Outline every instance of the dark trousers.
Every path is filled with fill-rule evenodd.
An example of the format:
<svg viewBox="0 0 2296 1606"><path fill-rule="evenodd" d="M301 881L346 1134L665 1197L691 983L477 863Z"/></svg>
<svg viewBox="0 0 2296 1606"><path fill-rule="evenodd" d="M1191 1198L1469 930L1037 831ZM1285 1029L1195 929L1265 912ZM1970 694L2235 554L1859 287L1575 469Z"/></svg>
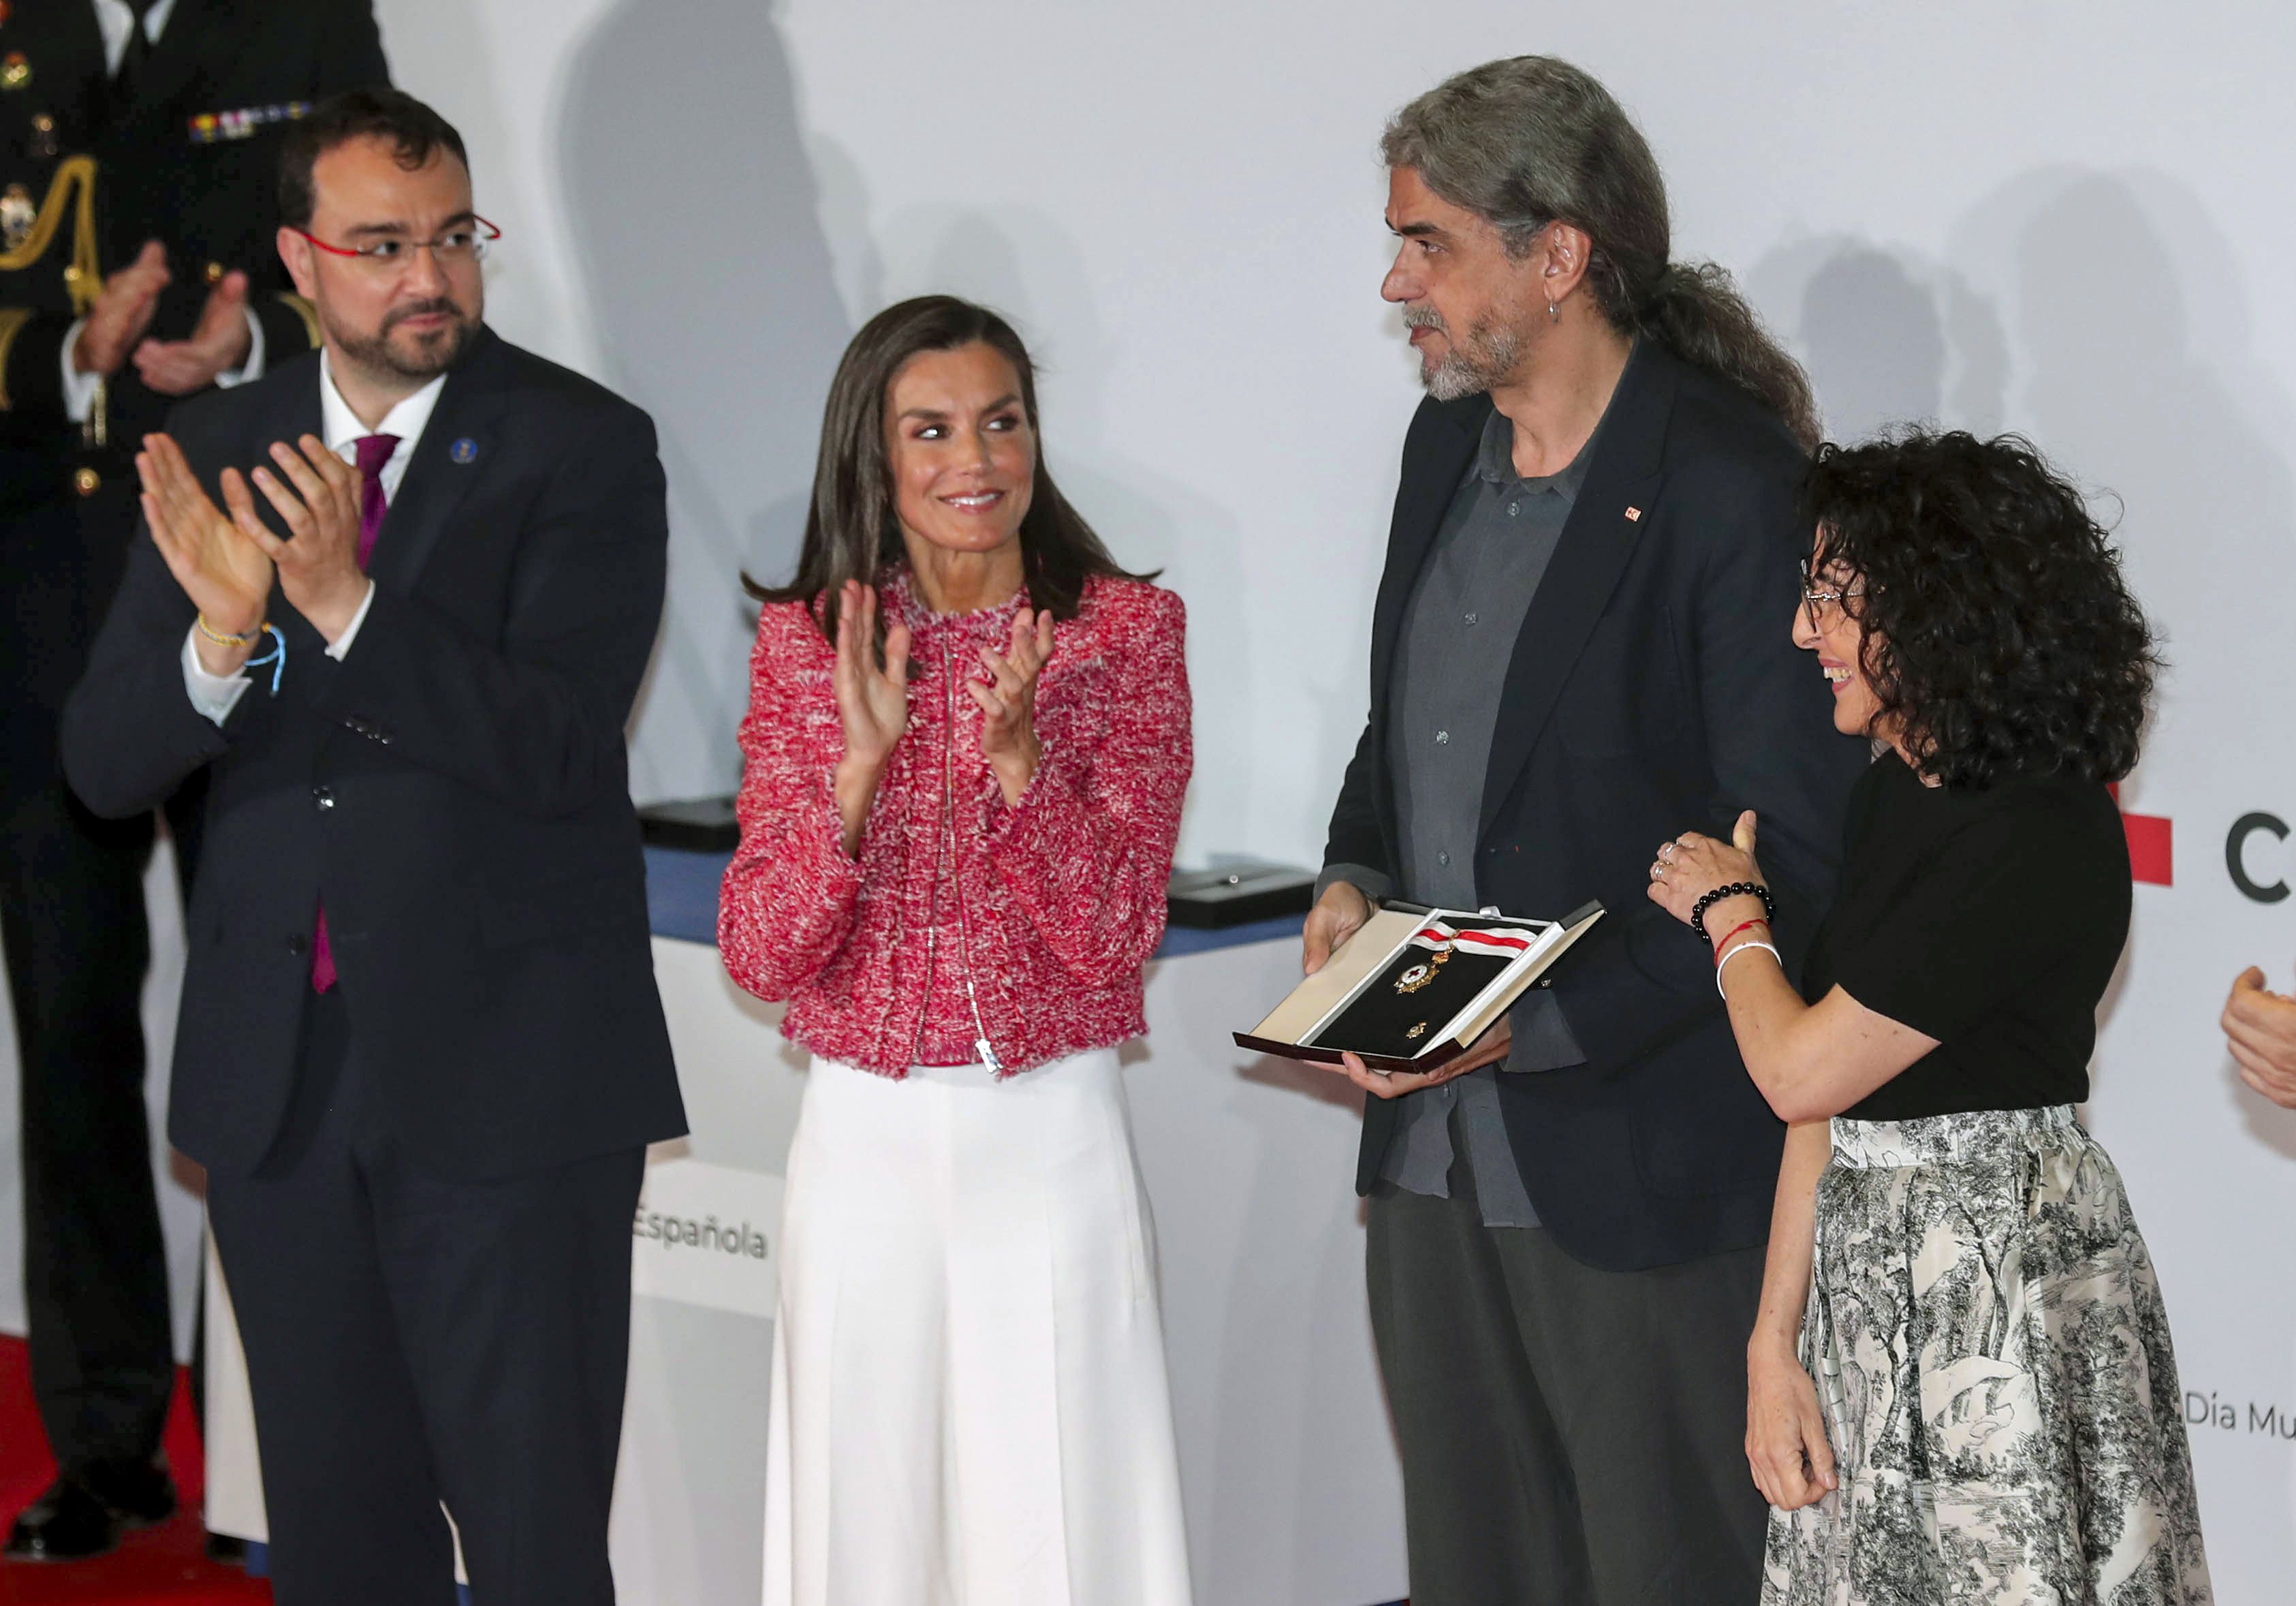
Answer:
<svg viewBox="0 0 2296 1606"><path fill-rule="evenodd" d="M1452 1199L1431 1198L1379 1184L1368 1206L1369 1308L1403 1466L1412 1606L1750 1606L1758 1597L1767 1509L1744 1458L1744 1351L1759 1301L1763 1251L1758 1248L1640 1273L1595 1271L1570 1258L1542 1228L1484 1227L1465 1166L1454 1165Z"/></svg>
<svg viewBox="0 0 2296 1606"><path fill-rule="evenodd" d="M248 1360L269 1523L273 1588L280 1606L453 1606L455 1597L447 1508L458 1529L475 1599L484 1606L610 1606L615 1598L606 1541L622 1416L628 1337L632 1217L643 1177L643 1148L496 1181L439 1178L363 1113L359 1076L350 1072L348 1017L340 987L308 1001L295 1104L274 1151L251 1177L209 1177L209 1213Z"/></svg>
<svg viewBox="0 0 2296 1606"><path fill-rule="evenodd" d="M57 775L0 809L0 922L19 1048L26 1289L32 1386L53 1454L68 1472L109 1460L149 1460L158 1450L174 1380L167 1274L145 1102L145 1060L140 1003L149 957L144 879L154 837L151 818L103 822L86 813Z"/></svg>

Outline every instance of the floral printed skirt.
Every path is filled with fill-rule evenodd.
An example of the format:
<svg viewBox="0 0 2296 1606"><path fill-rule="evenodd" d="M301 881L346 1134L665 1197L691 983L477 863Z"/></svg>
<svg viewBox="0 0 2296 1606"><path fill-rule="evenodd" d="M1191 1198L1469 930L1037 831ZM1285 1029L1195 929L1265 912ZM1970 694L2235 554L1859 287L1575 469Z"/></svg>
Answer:
<svg viewBox="0 0 2296 1606"><path fill-rule="evenodd" d="M1812 1283L1801 1341L1837 1462L1840 1487L1810 1508L1770 1513L1763 1600L1767 1606L2206 1606L2211 1598L2168 1321L2152 1266L2112 1159L2064 1106L1874 1123L1834 1119L1832 1162L1818 1182Z"/></svg>

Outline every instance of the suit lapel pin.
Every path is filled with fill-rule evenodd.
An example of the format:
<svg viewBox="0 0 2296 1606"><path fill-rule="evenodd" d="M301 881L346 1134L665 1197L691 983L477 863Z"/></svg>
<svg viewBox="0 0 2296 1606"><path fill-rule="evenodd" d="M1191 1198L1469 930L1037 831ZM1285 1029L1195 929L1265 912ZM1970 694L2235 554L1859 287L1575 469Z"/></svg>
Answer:
<svg viewBox="0 0 2296 1606"><path fill-rule="evenodd" d="M455 463L466 465L473 462L479 455L479 447L474 438L465 437L455 439L449 447L449 457Z"/></svg>
<svg viewBox="0 0 2296 1606"><path fill-rule="evenodd" d="M1625 510L1625 517L1628 520L1638 522L1642 515L1642 510L1638 507L1631 505Z"/></svg>

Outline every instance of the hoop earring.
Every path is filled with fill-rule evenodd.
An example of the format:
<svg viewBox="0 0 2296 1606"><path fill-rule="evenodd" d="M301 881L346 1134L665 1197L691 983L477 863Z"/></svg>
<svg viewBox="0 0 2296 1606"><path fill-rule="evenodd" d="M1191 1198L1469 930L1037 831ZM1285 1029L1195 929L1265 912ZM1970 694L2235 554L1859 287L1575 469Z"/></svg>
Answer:
<svg viewBox="0 0 2296 1606"><path fill-rule="evenodd" d="M1547 304L1551 322L1558 325L1561 319L1559 303L1550 300Z"/></svg>

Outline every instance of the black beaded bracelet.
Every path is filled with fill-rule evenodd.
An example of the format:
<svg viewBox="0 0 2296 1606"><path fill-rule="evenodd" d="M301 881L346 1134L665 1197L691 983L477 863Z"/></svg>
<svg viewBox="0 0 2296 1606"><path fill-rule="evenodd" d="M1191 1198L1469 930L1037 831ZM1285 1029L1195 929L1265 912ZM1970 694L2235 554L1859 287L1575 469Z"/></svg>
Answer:
<svg viewBox="0 0 2296 1606"><path fill-rule="evenodd" d="M1775 922L1775 911L1774 899L1767 887L1749 881L1718 887L1701 896L1693 905L1689 923L1710 944L1712 939L1706 930L1703 921L1706 911L1715 904L1735 896L1751 895L1759 897L1767 917Z"/></svg>

